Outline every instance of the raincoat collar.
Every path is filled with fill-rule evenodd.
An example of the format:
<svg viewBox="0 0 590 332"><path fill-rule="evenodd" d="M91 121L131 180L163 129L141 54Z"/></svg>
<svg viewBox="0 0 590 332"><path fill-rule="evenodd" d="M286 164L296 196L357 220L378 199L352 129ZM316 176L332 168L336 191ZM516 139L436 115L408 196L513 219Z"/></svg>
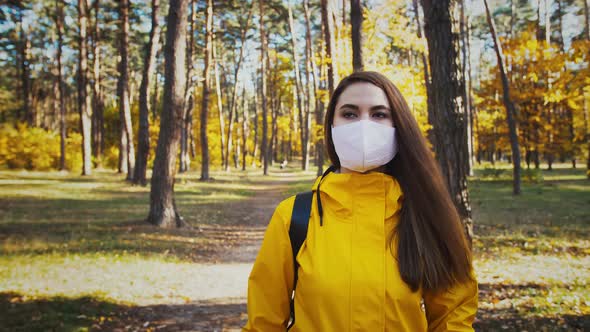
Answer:
<svg viewBox="0 0 590 332"><path fill-rule="evenodd" d="M351 202L355 200L369 200L375 204L375 208L379 208L379 204L384 205L386 219L391 217L400 210L402 205L403 193L399 182L392 176L388 174L376 171L364 173L355 172L349 173L339 173L331 172L325 175L322 181L320 176L315 181L312 187L312 191L316 192L319 184L322 203L324 203L324 197L328 195L329 201L338 204L334 208L340 211L346 211L351 214L352 212L352 206Z"/></svg>

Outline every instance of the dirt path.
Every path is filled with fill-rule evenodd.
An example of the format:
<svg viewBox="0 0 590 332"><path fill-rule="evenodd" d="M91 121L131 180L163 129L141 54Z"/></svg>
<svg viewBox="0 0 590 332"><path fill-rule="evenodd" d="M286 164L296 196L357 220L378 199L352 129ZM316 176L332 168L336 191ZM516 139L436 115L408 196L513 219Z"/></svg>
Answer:
<svg viewBox="0 0 590 332"><path fill-rule="evenodd" d="M254 183L250 189L254 194L248 199L224 204L221 214L225 220L231 220L227 225L201 225L190 232L197 232L199 237L203 237L215 244L208 252L203 252L214 265L205 266L198 271L200 280L197 301L181 304L136 306L121 311L115 314L110 321L94 324L90 330L97 331L238 331L247 321L246 309L247 277L260 246L267 225L277 204L288 196L285 192L293 181L276 181Z"/></svg>

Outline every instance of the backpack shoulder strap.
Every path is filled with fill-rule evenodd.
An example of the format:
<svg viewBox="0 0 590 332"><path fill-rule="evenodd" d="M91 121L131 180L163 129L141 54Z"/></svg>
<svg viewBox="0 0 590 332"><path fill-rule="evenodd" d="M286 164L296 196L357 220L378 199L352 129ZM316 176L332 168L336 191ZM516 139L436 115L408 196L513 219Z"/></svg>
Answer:
<svg viewBox="0 0 590 332"><path fill-rule="evenodd" d="M296 287L298 278L298 264L296 258L299 251L307 235L308 226L311 212L311 207L313 195L312 191L296 194L289 230L289 236L293 253L294 275L293 292L294 292ZM291 300L291 318L292 320L289 327L293 324L295 319L294 314L294 293L293 293Z"/></svg>

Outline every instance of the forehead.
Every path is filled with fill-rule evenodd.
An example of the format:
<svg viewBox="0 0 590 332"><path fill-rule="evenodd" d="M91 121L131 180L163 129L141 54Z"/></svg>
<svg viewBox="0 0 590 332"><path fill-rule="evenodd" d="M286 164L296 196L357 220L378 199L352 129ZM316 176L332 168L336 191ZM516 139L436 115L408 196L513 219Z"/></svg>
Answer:
<svg viewBox="0 0 590 332"><path fill-rule="evenodd" d="M357 82L359 83L354 83L344 89L338 100L336 107L345 104L352 104L362 106L364 105L371 106L380 104L388 106L388 101L385 92L380 88L370 83L364 82Z"/></svg>

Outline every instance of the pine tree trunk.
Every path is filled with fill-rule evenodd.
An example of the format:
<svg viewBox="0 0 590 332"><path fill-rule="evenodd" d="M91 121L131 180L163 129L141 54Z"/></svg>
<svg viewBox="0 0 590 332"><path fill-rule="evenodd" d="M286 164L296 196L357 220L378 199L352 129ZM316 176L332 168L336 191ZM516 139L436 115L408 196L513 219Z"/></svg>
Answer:
<svg viewBox="0 0 590 332"><path fill-rule="evenodd" d="M101 59L100 48L100 33L98 21L99 5L99 0L95 0L93 4L94 11L93 42L93 76L94 80L93 85L93 97L92 138L92 150L97 166L101 165L102 161L104 145L103 139L104 135L104 101L101 86L101 70L100 63Z"/></svg>
<svg viewBox="0 0 590 332"><path fill-rule="evenodd" d="M427 95L427 106L428 122L432 127L432 129L428 131L427 136L428 140L431 142L432 146L435 146L436 140L434 129L435 116L433 107L432 102L431 90L432 90L428 63L426 55L423 51L420 55L422 60L425 86ZM420 40L422 37L422 25L420 21L420 17L418 7L418 0L413 0L413 6L414 16L416 21L417 31L417 35Z"/></svg>
<svg viewBox="0 0 590 332"><path fill-rule="evenodd" d="M121 131L121 145L120 158L122 169L127 171L127 180L132 180L134 174L135 160L135 154L131 116L131 108L129 94L128 52L129 26L129 20L128 16L129 10L129 4L128 0L121 0L119 4L120 25L119 44L119 50L120 60L119 65L118 96ZM126 163L126 168L122 165Z"/></svg>
<svg viewBox="0 0 590 332"><path fill-rule="evenodd" d="M88 78L87 80L88 69L87 60L88 62L87 47L88 43L87 36L87 8L87 0L78 0L78 12L79 34L78 38L79 54L78 90L78 107L79 111L82 136L82 152L83 164L82 175L91 175L91 126L92 112L90 98L88 91Z"/></svg>
<svg viewBox="0 0 590 332"><path fill-rule="evenodd" d="M452 33L452 5L450 0L422 0L425 16L425 34L428 44L430 68L432 80L431 84L432 92L428 97L432 102L435 113L434 131L436 136L435 153L450 192L463 223L465 232L470 243L473 235L473 229L467 184L467 166L468 161L467 142L465 123L465 110L463 106L455 101L463 94L460 88L461 84L458 77L457 52Z"/></svg>
<svg viewBox="0 0 590 332"><path fill-rule="evenodd" d="M214 64L214 69L215 85L217 100L218 117L220 129L219 137L220 137L221 166L222 168L225 164L226 157L224 148L225 146L225 123L223 107L223 93L221 87L220 77L219 72L219 62L216 50L215 39L212 42L212 52Z"/></svg>
<svg viewBox="0 0 590 332"><path fill-rule="evenodd" d="M362 11L361 0L351 0L351 13L350 17L351 23L351 36L352 40L353 62L353 71L355 72L364 70L362 48L362 31L363 15Z"/></svg>
<svg viewBox="0 0 590 332"><path fill-rule="evenodd" d="M58 92L60 115L59 114L60 132L60 155L59 170L65 170L66 168L65 162L66 156L66 111L64 93L64 88L62 64L63 33L63 24L64 20L63 5L63 0L55 0L56 9L55 22L56 23L58 38L57 56L58 84Z"/></svg>
<svg viewBox="0 0 590 332"><path fill-rule="evenodd" d="M212 55L212 30L213 8L212 0L208 0L206 10L206 28L205 53L203 75L204 78L203 83L203 87L201 107L200 122L201 158L202 156L201 165L201 174L200 181L207 181L210 179L209 172L209 150L207 132L208 108L210 92L209 82L210 84L210 67Z"/></svg>
<svg viewBox="0 0 590 332"><path fill-rule="evenodd" d="M267 101L266 97L267 93L267 81L266 77L267 65L267 46L264 18L265 13L264 8L264 0L259 0L260 27L261 45L261 93L262 115L262 132L261 155L263 159L263 175L268 175L268 130L267 107Z"/></svg>
<svg viewBox="0 0 590 332"><path fill-rule="evenodd" d="M187 68L186 72L183 111L183 126L181 131L180 150L179 156L180 160L179 165L179 174L190 170L189 142L189 138L192 127L192 109L189 108L192 102L189 102L190 97L192 97L192 88L193 52L194 38L196 15L195 0L190 0L190 13L189 17L190 19L188 27L187 54Z"/></svg>
<svg viewBox="0 0 590 332"><path fill-rule="evenodd" d="M502 81L503 93L503 101L506 108L509 131L510 142L511 144L513 168L513 194L518 196L521 192L520 183L520 153L516 121L516 114L515 107L510 96L510 90L508 78L505 71L504 62L501 46L497 38L495 30L495 26L491 16L487 2L487 0L484 0L484 4L486 9L486 15L494 43L494 47L496 54L500 73Z"/></svg>
<svg viewBox="0 0 590 332"><path fill-rule="evenodd" d="M144 58L144 63L141 83L139 95L139 120L138 143L137 155L133 183L146 186L147 182L146 177L147 163L149 155L150 142L149 139L149 115L150 109L149 94L151 82L153 78L153 74L156 64L156 57L159 46L160 29L157 16L159 5L159 0L152 0L152 25L146 52Z"/></svg>
<svg viewBox="0 0 590 332"><path fill-rule="evenodd" d="M332 19L332 7L328 5L328 0L320 0L321 8L321 12L323 32L324 42L326 53L326 57L331 60L327 64L327 75L329 98L331 98L335 87L334 66L332 59L333 59L333 53L335 49L334 42L334 25Z"/></svg>
<svg viewBox="0 0 590 332"><path fill-rule="evenodd" d="M249 117L249 104L250 103L246 104L246 92L244 88L242 95L242 142L241 140L242 146L241 150L242 152L242 171L246 171L246 161L248 152L247 149L247 144L249 133L249 123L248 125Z"/></svg>
<svg viewBox="0 0 590 332"><path fill-rule="evenodd" d="M183 111L185 82L184 78L186 67L185 62L187 22L186 18L189 0L170 0L169 11L166 23L167 29L165 51L165 81L163 107L156 153L151 181L150 204L150 211L146 221L156 226L169 228L187 226L177 209L174 197L174 186L176 170L176 157L178 152Z"/></svg>

